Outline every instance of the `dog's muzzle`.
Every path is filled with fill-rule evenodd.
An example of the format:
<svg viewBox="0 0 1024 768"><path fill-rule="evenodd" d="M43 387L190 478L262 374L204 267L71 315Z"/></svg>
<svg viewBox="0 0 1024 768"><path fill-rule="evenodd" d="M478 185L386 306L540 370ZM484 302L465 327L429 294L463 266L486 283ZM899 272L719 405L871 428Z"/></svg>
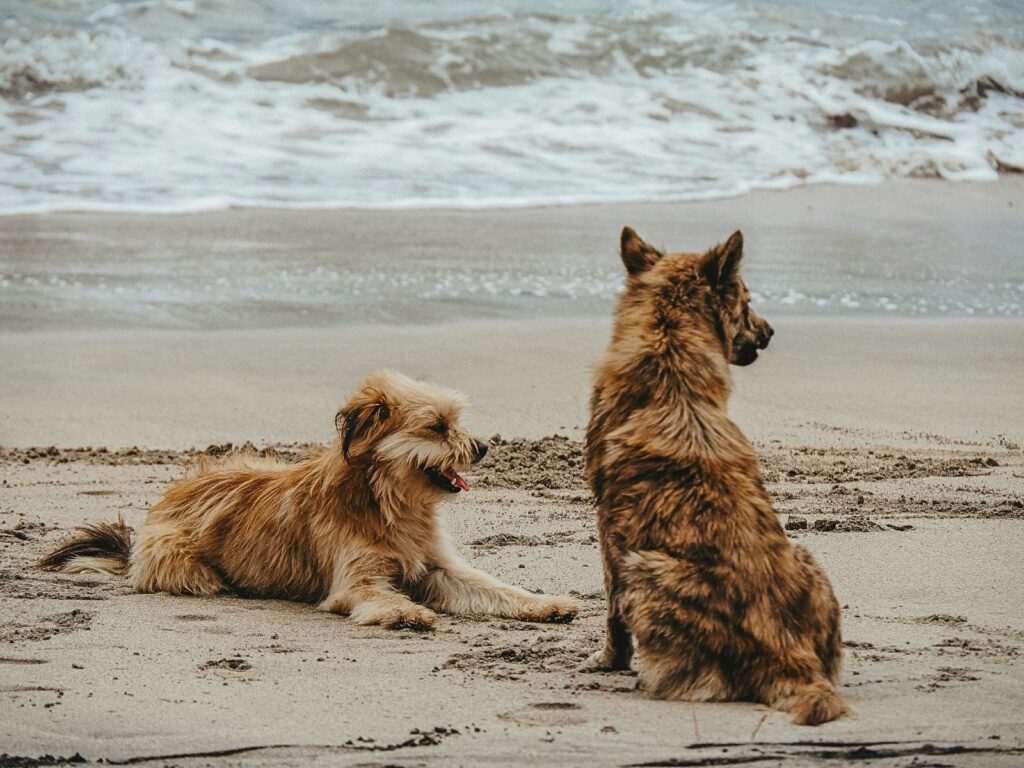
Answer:
<svg viewBox="0 0 1024 768"><path fill-rule="evenodd" d="M746 366L752 364L758 357L758 350L761 348L758 342L749 342L744 344L737 349L734 349L733 356L731 363L737 366Z"/></svg>
<svg viewBox="0 0 1024 768"><path fill-rule="evenodd" d="M442 490L452 493L469 490L469 485L454 468L450 469L441 469L437 467L427 467L423 470L432 483ZM474 465L482 460L488 451L488 446L483 442L474 440L471 461Z"/></svg>
<svg viewBox="0 0 1024 768"><path fill-rule="evenodd" d="M443 470L436 467L427 467L424 471L432 483L440 489L450 493L458 493L461 491L469 489L469 485L461 475L453 469L449 469Z"/></svg>

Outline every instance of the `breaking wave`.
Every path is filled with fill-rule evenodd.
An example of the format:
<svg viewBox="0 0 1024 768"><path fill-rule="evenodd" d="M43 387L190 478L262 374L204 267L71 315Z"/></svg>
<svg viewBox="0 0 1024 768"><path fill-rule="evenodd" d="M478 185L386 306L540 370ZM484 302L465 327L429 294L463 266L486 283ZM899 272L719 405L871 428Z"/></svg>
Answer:
<svg viewBox="0 0 1024 768"><path fill-rule="evenodd" d="M1024 169L1024 7L1017 3L764 2L721 5L696 2L509 2L483 15L470 4L333 3L321 0L277 4L255 0L151 0L111 3L63 0L42 3L0 1L5 21L0 36L0 212L73 209L172 211L233 206L498 206L607 200L688 199L822 181L864 183L914 175L977 181Z"/></svg>

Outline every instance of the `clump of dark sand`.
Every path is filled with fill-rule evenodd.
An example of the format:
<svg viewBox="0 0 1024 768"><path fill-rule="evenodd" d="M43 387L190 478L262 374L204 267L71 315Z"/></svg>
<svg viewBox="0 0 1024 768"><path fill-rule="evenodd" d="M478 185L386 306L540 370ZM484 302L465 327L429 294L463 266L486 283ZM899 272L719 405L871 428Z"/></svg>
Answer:
<svg viewBox="0 0 1024 768"><path fill-rule="evenodd" d="M808 530L808 523L805 517L797 515L789 515L789 516L784 526L785 530Z"/></svg>
<svg viewBox="0 0 1024 768"><path fill-rule="evenodd" d="M887 530L885 526L879 524L862 515L854 515L849 517L837 519L817 519L810 526L810 530L822 532L871 532Z"/></svg>
<svg viewBox="0 0 1024 768"><path fill-rule="evenodd" d="M535 440L518 439L506 440L497 435L491 439L489 453L472 473L477 485L483 487L533 490L540 489L569 489L578 490L586 488L582 443L563 436L555 435Z"/></svg>
<svg viewBox="0 0 1024 768"><path fill-rule="evenodd" d="M470 546L491 547L522 546L540 546L545 543L540 537L529 535L521 535L505 533L501 533L483 537L469 542Z"/></svg>
<svg viewBox="0 0 1024 768"><path fill-rule="evenodd" d="M200 672L211 669L233 671L246 671L252 669L252 664L244 658L238 657L224 658L216 660L210 660L199 665Z"/></svg>
<svg viewBox="0 0 1024 768"><path fill-rule="evenodd" d="M549 532L539 535L524 535L508 533L501 533L485 536L469 542L471 546L494 548L510 546L544 546L573 541L580 532L573 530Z"/></svg>
<svg viewBox="0 0 1024 768"><path fill-rule="evenodd" d="M1001 463L993 457L947 451L916 452L910 455L883 450L803 447L791 447L769 444L757 446L766 481L770 482L815 483L835 483L873 481L910 478L971 476L989 473Z"/></svg>
<svg viewBox="0 0 1024 768"><path fill-rule="evenodd" d="M76 463L117 466L124 465L183 465L201 456L220 457L243 452L264 457L274 457L286 461L295 461L318 445L313 443L277 443L258 448L249 441L239 445L231 443L212 444L203 449L191 449L181 450L140 448L136 446L117 449L90 446L66 448L47 447L11 448L0 447L0 464L30 464L37 461L59 464Z"/></svg>
<svg viewBox="0 0 1024 768"><path fill-rule="evenodd" d="M513 644L495 642L490 636L478 636L467 651L454 654L434 671L457 669L469 674L481 674L496 679L515 680L529 672L547 672L574 667L589 655L587 650L573 647L563 635L545 634L529 640L521 640Z"/></svg>

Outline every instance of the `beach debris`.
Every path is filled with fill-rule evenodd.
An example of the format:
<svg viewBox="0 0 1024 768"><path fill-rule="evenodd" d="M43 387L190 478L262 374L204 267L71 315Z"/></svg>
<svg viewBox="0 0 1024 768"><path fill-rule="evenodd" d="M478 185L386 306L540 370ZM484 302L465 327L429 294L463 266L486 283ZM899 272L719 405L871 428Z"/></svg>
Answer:
<svg viewBox="0 0 1024 768"><path fill-rule="evenodd" d="M938 613L920 617L913 620L920 624L940 624L950 626L957 626L966 624L968 620L966 616L945 614Z"/></svg>
<svg viewBox="0 0 1024 768"><path fill-rule="evenodd" d="M245 659L240 657L234 657L230 658L224 658L205 662L199 666L200 671L204 671L210 669L216 669L234 671L244 671L252 669L252 664Z"/></svg>
<svg viewBox="0 0 1024 768"><path fill-rule="evenodd" d="M817 519L810 526L811 530L822 532L870 532L886 530L883 526L862 515L853 515L843 519L827 518Z"/></svg>

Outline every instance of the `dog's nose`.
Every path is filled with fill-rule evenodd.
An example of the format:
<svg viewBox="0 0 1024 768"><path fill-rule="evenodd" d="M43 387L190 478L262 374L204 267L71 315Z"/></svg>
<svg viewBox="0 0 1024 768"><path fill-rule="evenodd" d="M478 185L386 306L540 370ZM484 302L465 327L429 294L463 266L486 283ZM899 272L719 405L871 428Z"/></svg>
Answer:
<svg viewBox="0 0 1024 768"><path fill-rule="evenodd" d="M475 441L473 463L476 463L483 459L488 450L488 446L484 443L480 441Z"/></svg>
<svg viewBox="0 0 1024 768"><path fill-rule="evenodd" d="M759 346L762 350L767 347L770 340L774 334L774 329L770 326L766 324L761 332L759 340Z"/></svg>

